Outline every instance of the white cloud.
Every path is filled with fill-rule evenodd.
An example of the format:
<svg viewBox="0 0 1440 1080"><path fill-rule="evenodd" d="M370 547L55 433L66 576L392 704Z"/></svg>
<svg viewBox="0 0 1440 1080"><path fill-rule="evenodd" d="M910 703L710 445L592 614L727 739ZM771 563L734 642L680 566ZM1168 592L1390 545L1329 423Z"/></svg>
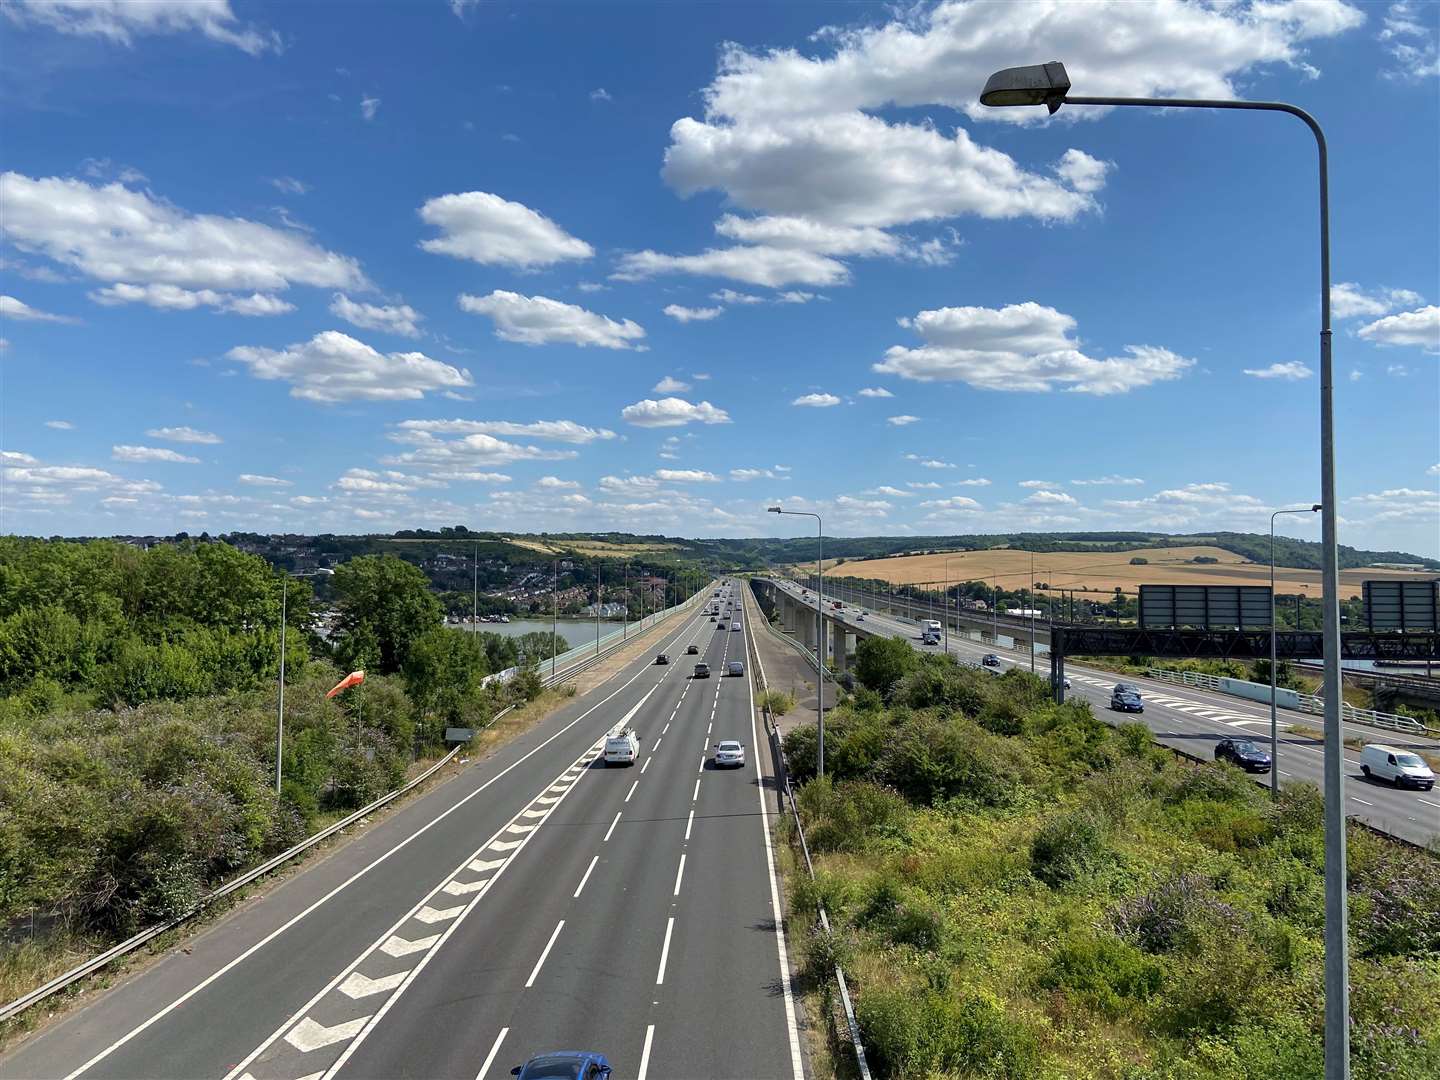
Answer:
<svg viewBox="0 0 1440 1080"><path fill-rule="evenodd" d="M31 465L38 464L38 459L27 453L16 451L10 451L0 450L0 464L11 465Z"/></svg>
<svg viewBox="0 0 1440 1080"><path fill-rule="evenodd" d="M360 103L361 115L366 122L373 121L377 113L382 100L378 97L366 96L362 96Z"/></svg>
<svg viewBox="0 0 1440 1080"><path fill-rule="evenodd" d="M612 96L605 88L601 87L591 91L589 95L590 99L594 101L609 102L614 101Z"/></svg>
<svg viewBox="0 0 1440 1080"><path fill-rule="evenodd" d="M774 298L774 302L785 304L804 304L816 298L816 294L797 290L779 292Z"/></svg>
<svg viewBox="0 0 1440 1080"><path fill-rule="evenodd" d="M803 250L823 255L844 256L893 256L899 254L901 247L899 239L874 226L855 227L831 225L800 216L764 216L749 218L726 214L715 223L715 231L721 235L745 244L773 248Z"/></svg>
<svg viewBox="0 0 1440 1080"><path fill-rule="evenodd" d="M153 428L146 431L147 436L168 441L191 444L204 444L209 445L220 444L223 440L216 434L200 430L187 426Z"/></svg>
<svg viewBox="0 0 1440 1080"><path fill-rule="evenodd" d="M296 306L276 297L259 293L243 296L208 289L192 290L165 283L155 283L140 285L121 282L94 290L88 294L91 300L104 306L116 306L129 303L141 303L160 310L193 310L202 306L213 308L217 311L252 316L266 316L284 314L294 310Z"/></svg>
<svg viewBox="0 0 1440 1080"><path fill-rule="evenodd" d="M982 505L974 499L961 496L954 496L946 498L921 501L920 506L926 508L948 511L978 511L983 509Z"/></svg>
<svg viewBox="0 0 1440 1080"><path fill-rule="evenodd" d="M131 445L114 445L112 449L112 458L117 461L130 462L160 462L198 464L199 458L187 456L166 448L161 448Z"/></svg>
<svg viewBox="0 0 1440 1080"><path fill-rule="evenodd" d="M694 422L709 424L731 423L727 412L705 401L694 404L676 397L666 397L658 400L645 399L625 407L621 414L623 419L636 426L647 427L664 427L679 426Z"/></svg>
<svg viewBox="0 0 1440 1080"><path fill-rule="evenodd" d="M923 490L935 490L939 489L943 486L937 482L929 481L911 481L906 484L912 489Z"/></svg>
<svg viewBox="0 0 1440 1080"><path fill-rule="evenodd" d="M920 421L921 417L905 414L893 416L887 418L887 423L897 427L909 425Z"/></svg>
<svg viewBox="0 0 1440 1080"><path fill-rule="evenodd" d="M710 293L710 298L730 305L751 305L765 303L765 298L751 294L742 293L726 288Z"/></svg>
<svg viewBox="0 0 1440 1080"><path fill-rule="evenodd" d="M711 472L700 470L666 469L657 469L654 474L656 479L666 482L686 483L715 482L720 482L720 477Z"/></svg>
<svg viewBox="0 0 1440 1080"><path fill-rule="evenodd" d="M595 253L589 244L569 234L544 215L520 203L510 201L491 193L473 191L446 195L431 199L420 208L419 214L423 221L441 230L441 237L422 241L420 245L426 251L470 260L479 263L530 269L552 265L563 261L588 259Z"/></svg>
<svg viewBox="0 0 1440 1080"><path fill-rule="evenodd" d="M684 382L671 376L667 375L660 380L653 388L653 392L665 394L673 394L687 391L691 388L690 384Z"/></svg>
<svg viewBox="0 0 1440 1080"><path fill-rule="evenodd" d="M1313 371L1304 364L1297 361L1289 362L1276 362L1263 369L1244 369L1243 374L1261 379L1280 379L1288 381L1299 381L1313 376Z"/></svg>
<svg viewBox="0 0 1440 1080"><path fill-rule="evenodd" d="M1403 307L1413 307L1422 303L1422 297L1411 290L1383 287L1367 291L1357 283L1347 282L1333 285L1331 291L1332 316L1336 319L1343 319L1359 316L1374 317L1384 315Z"/></svg>
<svg viewBox="0 0 1440 1080"><path fill-rule="evenodd" d="M284 194L299 195L306 195L310 190L310 186L294 177L282 176L269 179L272 185Z"/></svg>
<svg viewBox="0 0 1440 1080"><path fill-rule="evenodd" d="M1063 492L1047 489L1041 489L1034 492L1021 501L1027 504L1045 506L1074 506L1079 504L1073 496Z"/></svg>
<svg viewBox="0 0 1440 1080"><path fill-rule="evenodd" d="M1431 305L1420 309L1384 317L1362 327L1357 333L1360 338L1384 346L1408 346L1419 347L1431 352L1440 351L1440 306Z"/></svg>
<svg viewBox="0 0 1440 1080"><path fill-rule="evenodd" d="M660 481L652 477L645 476L619 477L608 475L600 478L599 485L601 490L611 494L619 494L640 495L653 492L659 488Z"/></svg>
<svg viewBox="0 0 1440 1080"><path fill-rule="evenodd" d="M890 347L883 362L872 365L873 370L919 381L963 381L982 390L1047 391L1062 383L1074 391L1100 395L1123 392L1158 381L1179 378L1194 362L1156 345L1127 346L1128 356L1098 360L1085 356L1072 336L1076 323L1072 317L1032 301L998 309L979 307L946 308L924 311L904 322L927 342L918 348Z"/></svg>
<svg viewBox="0 0 1440 1080"><path fill-rule="evenodd" d="M74 319L36 309L12 296L0 294L0 318L6 318L18 321L38 321L58 323L73 323Z"/></svg>
<svg viewBox="0 0 1440 1080"><path fill-rule="evenodd" d="M72 430L76 427L72 422L64 420L45 420L45 426L57 430Z"/></svg>
<svg viewBox="0 0 1440 1080"><path fill-rule="evenodd" d="M987 478L971 478L964 480L954 482L954 486L986 487L991 485L991 481Z"/></svg>
<svg viewBox="0 0 1440 1080"><path fill-rule="evenodd" d="M1433 475L1440 476L1440 462L1427 468L1426 473L1428 475Z"/></svg>
<svg viewBox="0 0 1440 1080"><path fill-rule="evenodd" d="M637 281L668 273L723 277L753 285L776 288L792 284L823 286L842 284L848 281L849 273L845 265L832 258L803 250L756 246L739 246L722 249L709 249L702 253L690 255L671 255L649 250L627 253L620 258L617 270L609 276L614 280Z"/></svg>
<svg viewBox="0 0 1440 1080"><path fill-rule="evenodd" d="M1424 14L1413 0L1391 4L1383 20L1383 28L1378 37L1395 62L1395 68L1385 72L1387 77L1416 81L1440 75L1440 47L1432 7Z"/></svg>
<svg viewBox="0 0 1440 1080"><path fill-rule="evenodd" d="M900 498L913 498L915 493L907 491L888 485L880 485L864 493L884 496Z"/></svg>
<svg viewBox="0 0 1440 1080"><path fill-rule="evenodd" d="M0 222L6 238L25 253L40 254L101 281L175 285L184 288L283 290L293 283L321 287L364 288L370 286L355 260L320 248L300 234L236 217L188 213L145 192L131 190L118 183L97 187L78 180L57 178L33 179L14 172L0 174L0 202L7 208Z"/></svg>
<svg viewBox="0 0 1440 1080"><path fill-rule="evenodd" d="M1090 193L1100 190L1105 184L1107 171L1113 168L1113 164L1095 158L1078 149L1071 148L1066 151L1055 167L1055 171L1067 185L1077 192Z"/></svg>
<svg viewBox="0 0 1440 1080"><path fill-rule="evenodd" d="M228 0L146 0L142 3L117 0L15 0L3 6L3 11L13 22L45 25L64 34L99 37L116 44L131 46L137 36L195 33L215 42L233 46L253 56L269 51L280 52L282 47L278 33L238 24Z"/></svg>
<svg viewBox="0 0 1440 1080"><path fill-rule="evenodd" d="M455 435L481 434L515 436L547 439L580 445L617 438L616 433L608 429L588 427L569 420L547 420L528 422L455 420L405 420L396 425L402 431Z"/></svg>
<svg viewBox="0 0 1440 1080"><path fill-rule="evenodd" d="M424 488L436 488L445 486L444 481L433 477L425 477L394 470L381 471L358 468L350 468L331 486L345 493L367 495L390 495L401 494Z"/></svg>
<svg viewBox="0 0 1440 1080"><path fill-rule="evenodd" d="M578 490L581 486L579 482L562 479L558 477L548 475L540 477L536 482L536 487L548 490Z"/></svg>
<svg viewBox="0 0 1440 1080"><path fill-rule="evenodd" d="M237 477L238 482L248 486L278 488L293 486L292 481L276 477L258 474L244 473Z"/></svg>
<svg viewBox="0 0 1440 1080"><path fill-rule="evenodd" d="M825 392L818 392L799 396L790 403L795 406L823 408L836 406L842 402L838 396Z"/></svg>
<svg viewBox="0 0 1440 1080"><path fill-rule="evenodd" d="M957 467L955 464L932 458L927 458L915 453L908 453L904 455L905 459L917 463L922 467L932 469L953 469Z"/></svg>
<svg viewBox="0 0 1440 1080"><path fill-rule="evenodd" d="M291 396L321 402L368 400L416 400L431 391L453 390L473 385L470 373L417 352L383 354L368 345L338 331L324 331L306 341L278 350L255 346L240 346L230 349L226 357L247 365L255 378L290 382Z"/></svg>
<svg viewBox="0 0 1440 1080"><path fill-rule="evenodd" d="M786 479L782 474L789 469L782 468L774 470L766 468L732 468L729 473L731 479L738 482L744 482L756 479Z"/></svg>
<svg viewBox="0 0 1440 1080"><path fill-rule="evenodd" d="M618 322L578 306L540 296L529 297L513 292L496 290L484 298L461 293L458 302L463 311L490 317L496 323L496 336L504 340L532 345L559 343L615 349L644 348L636 343L645 337L645 330L632 320L624 319Z"/></svg>
<svg viewBox="0 0 1440 1080"><path fill-rule="evenodd" d="M883 388L863 388L858 391L859 396L870 398L893 398L894 394L888 390Z"/></svg>
<svg viewBox="0 0 1440 1080"><path fill-rule="evenodd" d="M1355 507L1354 519L1365 524L1408 523L1421 523L1429 528L1432 537L1436 527L1440 527L1440 492L1406 488L1397 488L1370 493L1345 500L1348 505ZM1347 510L1347 518L1353 516Z"/></svg>
<svg viewBox="0 0 1440 1080"><path fill-rule="evenodd" d="M663 313L682 323L687 323L691 321L707 321L718 317L724 309L720 307L707 307L693 308L671 303L663 309Z"/></svg>
<svg viewBox="0 0 1440 1080"><path fill-rule="evenodd" d="M1110 475L1092 479L1074 479L1069 482L1077 486L1134 486L1143 484L1144 480L1140 478L1129 477L1117 475Z"/></svg>
<svg viewBox="0 0 1440 1080"><path fill-rule="evenodd" d="M1042 489L1059 487L1060 485L1052 481L1031 479L1019 482L1018 486L1022 488L1031 489Z"/></svg>
<svg viewBox="0 0 1440 1080"><path fill-rule="evenodd" d="M344 293L335 293L329 309L331 313L355 326L373 330L386 331L409 337L417 337L421 334L418 324L424 317L409 305L376 305L352 301Z"/></svg>

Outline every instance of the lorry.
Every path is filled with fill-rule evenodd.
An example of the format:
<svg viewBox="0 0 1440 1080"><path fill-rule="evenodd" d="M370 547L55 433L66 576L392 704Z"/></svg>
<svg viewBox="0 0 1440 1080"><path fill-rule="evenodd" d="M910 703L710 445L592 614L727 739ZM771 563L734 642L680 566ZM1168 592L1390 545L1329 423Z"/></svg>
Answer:
<svg viewBox="0 0 1440 1080"><path fill-rule="evenodd" d="M922 634L940 636L943 634L943 627L939 620L930 619L921 621Z"/></svg>

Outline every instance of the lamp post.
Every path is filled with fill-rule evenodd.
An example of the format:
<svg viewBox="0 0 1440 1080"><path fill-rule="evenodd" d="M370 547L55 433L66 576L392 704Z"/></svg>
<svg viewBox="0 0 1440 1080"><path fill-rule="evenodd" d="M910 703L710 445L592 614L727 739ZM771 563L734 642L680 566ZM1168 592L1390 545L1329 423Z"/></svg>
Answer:
<svg viewBox="0 0 1440 1080"><path fill-rule="evenodd" d="M813 517L817 522L817 553L816 610L817 635L816 640L817 672L817 777L824 777L824 689L825 663L823 653L824 636L823 629L823 520L818 513L785 510L778 506L767 508L771 513Z"/></svg>
<svg viewBox="0 0 1440 1080"><path fill-rule="evenodd" d="M552 560L552 567L552 666L551 677L553 682L555 675L556 663L558 619L558 560Z"/></svg>
<svg viewBox="0 0 1440 1080"><path fill-rule="evenodd" d="M945 624L944 649L947 655L949 654L948 634L950 622L950 586L949 563L954 556L950 556L945 559L944 565L945 573Z"/></svg>
<svg viewBox="0 0 1440 1080"><path fill-rule="evenodd" d="M1278 796L1278 729L1277 706L1277 638L1275 593L1276 585L1276 547L1275 520L1280 514L1295 513L1313 513L1323 510L1319 503L1306 508L1284 509L1273 512L1270 517L1270 551L1271 555L1270 578L1270 694L1269 698L1270 716L1270 729L1272 749L1271 782L1270 786L1272 797ZM1299 627L1297 618L1297 632Z"/></svg>
<svg viewBox="0 0 1440 1080"><path fill-rule="evenodd" d="M1343 797L1344 769L1341 723L1341 686L1334 430L1327 144L1321 126L1309 113L1289 103L1234 100L1070 96L1071 83L1062 62L1005 69L989 77L979 102L991 107L1044 105L1052 115L1063 105L1134 106L1168 109L1193 108L1282 112L1298 118L1309 128L1316 142L1318 162L1320 285L1320 498L1322 529L1322 576L1324 699L1325 920L1325 1080L1346 1080L1349 1076L1348 951L1347 939L1345 822Z"/></svg>
<svg viewBox="0 0 1440 1080"><path fill-rule="evenodd" d="M281 794L282 778L284 694L285 679L286 640L288 589L289 572L282 577L282 600L279 675L277 722L276 769L275 789L277 796Z"/></svg>

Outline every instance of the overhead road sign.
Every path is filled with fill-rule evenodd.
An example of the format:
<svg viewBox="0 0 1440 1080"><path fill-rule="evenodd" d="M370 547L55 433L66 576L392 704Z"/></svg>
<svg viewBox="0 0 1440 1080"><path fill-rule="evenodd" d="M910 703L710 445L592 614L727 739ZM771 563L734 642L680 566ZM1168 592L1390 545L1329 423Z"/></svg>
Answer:
<svg viewBox="0 0 1440 1080"><path fill-rule="evenodd" d="M1271 624L1271 591L1269 587L1224 585L1204 586L1142 584L1139 588L1139 622L1142 627L1162 629L1239 629L1269 628Z"/></svg>
<svg viewBox="0 0 1440 1080"><path fill-rule="evenodd" d="M1363 594L1367 626L1374 632L1440 629L1440 578L1416 581L1390 580L1368 580L1363 582Z"/></svg>

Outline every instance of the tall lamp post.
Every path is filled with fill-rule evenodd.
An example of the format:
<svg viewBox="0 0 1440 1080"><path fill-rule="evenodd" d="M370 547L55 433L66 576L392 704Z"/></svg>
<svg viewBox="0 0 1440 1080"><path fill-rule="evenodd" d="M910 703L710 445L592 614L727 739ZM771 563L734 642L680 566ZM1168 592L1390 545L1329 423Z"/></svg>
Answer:
<svg viewBox="0 0 1440 1080"><path fill-rule="evenodd" d="M288 584L291 574L286 570L282 576L282 607L280 623L280 647L278 689L276 752L275 789L278 796L281 792L283 764L283 731L285 687L286 654L288 617Z"/></svg>
<svg viewBox="0 0 1440 1080"><path fill-rule="evenodd" d="M817 734L817 777L824 777L824 702L823 698L825 669L823 650L824 641L823 622L823 521L818 513L785 510L778 506L769 507L767 512L796 516L811 516L817 521L817 551L816 612L817 634L816 640L818 713Z"/></svg>
<svg viewBox="0 0 1440 1080"><path fill-rule="evenodd" d="M990 76L980 96L981 104L992 107L1044 105L1052 115L1065 104L1268 111L1286 113L1304 122L1315 138L1318 156L1320 279L1320 498L1322 529L1322 575L1324 698L1325 922L1325 1080L1347 1080L1349 1074L1348 953L1345 822L1343 798L1344 770L1341 724L1341 686L1334 430L1327 144L1321 127L1309 113L1289 103L1229 100L1071 96L1071 82L1061 62L1005 69Z"/></svg>
<svg viewBox="0 0 1440 1080"><path fill-rule="evenodd" d="M1275 518L1281 514L1315 513L1323 510L1320 503L1306 508L1284 509L1276 511L1270 515L1270 552L1271 556L1270 577L1270 691L1269 702L1270 712L1271 758L1271 797L1278 797L1278 728L1277 705L1277 639L1275 591L1276 587L1276 545ZM1300 627L1297 618L1296 631Z"/></svg>

